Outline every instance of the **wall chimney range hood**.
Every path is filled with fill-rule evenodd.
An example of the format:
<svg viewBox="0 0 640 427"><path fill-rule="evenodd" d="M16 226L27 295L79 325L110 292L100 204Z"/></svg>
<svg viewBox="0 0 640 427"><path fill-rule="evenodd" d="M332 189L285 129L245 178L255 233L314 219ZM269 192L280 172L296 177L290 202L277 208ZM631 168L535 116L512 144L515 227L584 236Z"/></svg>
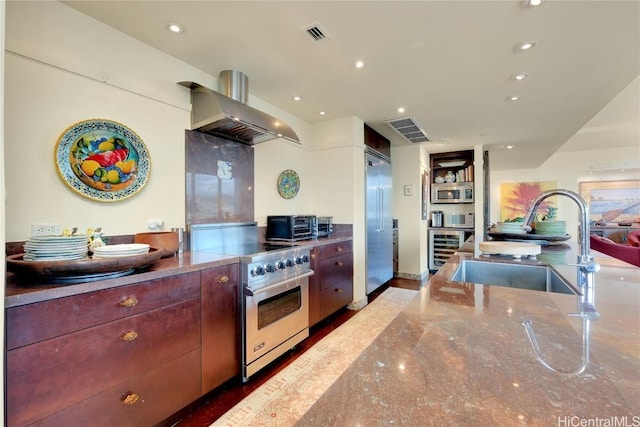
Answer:
<svg viewBox="0 0 640 427"><path fill-rule="evenodd" d="M191 130L210 134L249 145L253 145L273 139L282 138L300 144L297 134L283 121L251 107L246 104L248 97L248 79L242 72L231 70L225 70L219 74L219 93L194 82L180 82L179 84L191 89L191 100L192 104L191 119Z"/></svg>

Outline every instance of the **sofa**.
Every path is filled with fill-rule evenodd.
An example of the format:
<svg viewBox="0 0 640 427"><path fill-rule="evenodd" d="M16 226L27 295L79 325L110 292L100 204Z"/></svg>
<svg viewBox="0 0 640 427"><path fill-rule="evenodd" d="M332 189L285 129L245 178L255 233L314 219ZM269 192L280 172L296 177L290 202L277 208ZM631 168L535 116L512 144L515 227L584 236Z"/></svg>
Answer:
<svg viewBox="0 0 640 427"><path fill-rule="evenodd" d="M627 243L632 246L639 247L640 247L640 230L635 230L629 233L628 234L627 239Z"/></svg>
<svg viewBox="0 0 640 427"><path fill-rule="evenodd" d="M612 240L599 236L595 234L591 234L590 239L590 247L594 250L634 265L640 267L640 231L638 231L636 235L635 232L629 233L627 244L613 242ZM634 247L633 243L637 243Z"/></svg>

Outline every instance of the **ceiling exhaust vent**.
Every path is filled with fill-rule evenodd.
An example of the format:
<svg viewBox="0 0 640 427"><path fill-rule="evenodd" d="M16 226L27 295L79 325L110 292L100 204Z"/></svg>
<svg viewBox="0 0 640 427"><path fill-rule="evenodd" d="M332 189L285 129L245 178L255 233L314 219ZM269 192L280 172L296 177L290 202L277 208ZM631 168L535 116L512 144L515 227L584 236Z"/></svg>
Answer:
<svg viewBox="0 0 640 427"><path fill-rule="evenodd" d="M386 123L407 140L412 143L428 142L429 140L425 131L419 125L414 118L410 117L411 118L404 118L389 120L386 121Z"/></svg>
<svg viewBox="0 0 640 427"><path fill-rule="evenodd" d="M304 31L311 37L314 42L319 42L326 39L330 37L329 33L317 22L307 26L301 29Z"/></svg>

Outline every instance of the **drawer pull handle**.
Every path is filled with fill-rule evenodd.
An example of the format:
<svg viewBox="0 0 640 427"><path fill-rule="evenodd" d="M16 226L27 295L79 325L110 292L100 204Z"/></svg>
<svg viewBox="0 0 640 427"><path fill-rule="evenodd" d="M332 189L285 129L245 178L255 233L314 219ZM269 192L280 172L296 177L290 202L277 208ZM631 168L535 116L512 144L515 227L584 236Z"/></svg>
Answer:
<svg viewBox="0 0 640 427"><path fill-rule="evenodd" d="M337 263L336 261L336 265L340 267L343 266L343 262L342 261L338 261Z"/></svg>
<svg viewBox="0 0 640 427"><path fill-rule="evenodd" d="M343 289L341 288L336 288L335 291L337 293L342 293L343 291Z"/></svg>
<svg viewBox="0 0 640 427"><path fill-rule="evenodd" d="M343 252L343 248L342 247L338 247L336 248L337 252Z"/></svg>
<svg viewBox="0 0 640 427"><path fill-rule="evenodd" d="M130 331L126 333L125 333L122 338L125 341L130 342L136 340L138 336L138 333L134 331Z"/></svg>
<svg viewBox="0 0 640 427"><path fill-rule="evenodd" d="M316 255L317 254L313 253L310 255L311 259L315 259L316 257Z"/></svg>
<svg viewBox="0 0 640 427"><path fill-rule="evenodd" d="M135 296L129 297L119 303L123 307L133 307L137 305L138 303L138 301L136 297Z"/></svg>
<svg viewBox="0 0 640 427"><path fill-rule="evenodd" d="M139 395L135 393L127 393L127 394L123 399L123 403L127 405L131 405L135 404L138 400L139 399Z"/></svg>
<svg viewBox="0 0 640 427"><path fill-rule="evenodd" d="M225 275L221 276L217 279L218 284L219 283L225 283L229 282L229 276Z"/></svg>

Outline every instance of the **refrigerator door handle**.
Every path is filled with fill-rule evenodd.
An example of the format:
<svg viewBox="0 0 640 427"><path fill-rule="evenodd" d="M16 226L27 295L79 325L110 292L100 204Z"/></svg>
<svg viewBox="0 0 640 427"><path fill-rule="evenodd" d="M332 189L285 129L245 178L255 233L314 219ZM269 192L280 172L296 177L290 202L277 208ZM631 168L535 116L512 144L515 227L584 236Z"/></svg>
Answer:
<svg viewBox="0 0 640 427"><path fill-rule="evenodd" d="M376 218L375 216L376 224L376 231L380 232L379 224L380 226L380 200L379 187L376 187L376 214L375 212Z"/></svg>
<svg viewBox="0 0 640 427"><path fill-rule="evenodd" d="M379 189L380 193L380 204L379 227L380 231L384 231L384 190L381 186Z"/></svg>

